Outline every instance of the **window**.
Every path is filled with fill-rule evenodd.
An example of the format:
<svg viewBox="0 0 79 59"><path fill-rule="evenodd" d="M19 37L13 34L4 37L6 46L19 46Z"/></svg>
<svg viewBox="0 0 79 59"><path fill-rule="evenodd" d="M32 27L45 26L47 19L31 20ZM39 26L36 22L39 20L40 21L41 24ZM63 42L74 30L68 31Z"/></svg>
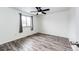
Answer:
<svg viewBox="0 0 79 59"><path fill-rule="evenodd" d="M32 16L23 16L22 14L22 26L25 27L30 27L31 25L31 20L32 22L31 17Z"/></svg>

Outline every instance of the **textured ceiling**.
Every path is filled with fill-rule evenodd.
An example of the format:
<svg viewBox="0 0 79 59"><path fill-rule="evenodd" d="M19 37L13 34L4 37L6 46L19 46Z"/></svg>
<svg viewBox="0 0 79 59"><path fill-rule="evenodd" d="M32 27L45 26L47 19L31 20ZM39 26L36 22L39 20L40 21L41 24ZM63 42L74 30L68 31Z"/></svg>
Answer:
<svg viewBox="0 0 79 59"><path fill-rule="evenodd" d="M71 9L68 7L43 7L40 9L45 9L49 8L51 10L46 12L46 13L50 14L51 13L63 11ZM16 7L16 9L18 9L31 14L37 14L34 12L30 12L33 11L37 11L35 7Z"/></svg>

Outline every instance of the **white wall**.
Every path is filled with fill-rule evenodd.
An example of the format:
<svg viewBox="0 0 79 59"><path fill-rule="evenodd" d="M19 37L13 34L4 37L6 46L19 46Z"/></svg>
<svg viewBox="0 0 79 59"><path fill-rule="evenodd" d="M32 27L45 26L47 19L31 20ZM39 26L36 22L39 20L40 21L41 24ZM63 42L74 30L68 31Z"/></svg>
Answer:
<svg viewBox="0 0 79 59"><path fill-rule="evenodd" d="M11 41L19 38L33 34L37 32L37 20L35 15L34 18L34 31L31 31L30 28L26 28L22 29L25 31L23 33L19 33L19 16L18 11L14 10L10 8L5 8L7 7L3 8L0 8L0 44L4 44L3 43Z"/></svg>
<svg viewBox="0 0 79 59"><path fill-rule="evenodd" d="M64 37L67 37L68 39L69 26L69 11L68 11L64 10L66 11L55 12L54 14L50 14L43 16L38 16L39 22L39 32L48 34L53 35Z"/></svg>
<svg viewBox="0 0 79 59"><path fill-rule="evenodd" d="M70 41L75 41L73 42L78 41L79 41L79 7L72 7L70 11L70 31L69 35Z"/></svg>

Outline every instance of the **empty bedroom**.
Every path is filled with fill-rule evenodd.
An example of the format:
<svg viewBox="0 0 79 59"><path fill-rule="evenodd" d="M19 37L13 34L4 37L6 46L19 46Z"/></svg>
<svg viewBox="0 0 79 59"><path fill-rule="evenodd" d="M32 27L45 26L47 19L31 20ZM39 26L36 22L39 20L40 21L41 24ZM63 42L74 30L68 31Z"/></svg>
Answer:
<svg viewBox="0 0 79 59"><path fill-rule="evenodd" d="M79 33L79 7L0 7L0 51L79 51L79 41L78 37Z"/></svg>

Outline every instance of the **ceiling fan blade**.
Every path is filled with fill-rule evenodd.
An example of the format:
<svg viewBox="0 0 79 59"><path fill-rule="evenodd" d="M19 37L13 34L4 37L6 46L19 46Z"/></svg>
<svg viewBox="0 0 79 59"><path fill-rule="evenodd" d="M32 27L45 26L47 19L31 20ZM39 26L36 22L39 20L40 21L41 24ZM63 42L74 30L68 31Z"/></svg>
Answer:
<svg viewBox="0 0 79 59"><path fill-rule="evenodd" d="M51 9L45 9L42 11L49 11Z"/></svg>
<svg viewBox="0 0 79 59"><path fill-rule="evenodd" d="M42 11L43 14L47 14L46 13Z"/></svg>
<svg viewBox="0 0 79 59"><path fill-rule="evenodd" d="M37 9L38 9L38 7L34 7Z"/></svg>
<svg viewBox="0 0 79 59"><path fill-rule="evenodd" d="M36 7L37 10L40 10L42 8L40 7Z"/></svg>
<svg viewBox="0 0 79 59"><path fill-rule="evenodd" d="M41 12L41 7L36 7L37 11L40 12Z"/></svg>

